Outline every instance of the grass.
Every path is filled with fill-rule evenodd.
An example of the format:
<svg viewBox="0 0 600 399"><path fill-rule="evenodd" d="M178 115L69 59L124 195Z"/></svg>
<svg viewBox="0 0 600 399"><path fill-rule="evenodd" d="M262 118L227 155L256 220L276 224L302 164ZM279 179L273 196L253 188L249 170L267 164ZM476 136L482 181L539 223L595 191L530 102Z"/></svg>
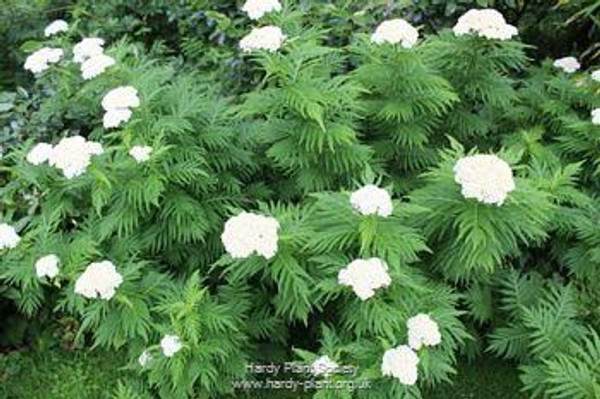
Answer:
<svg viewBox="0 0 600 399"><path fill-rule="evenodd" d="M108 399L115 383L122 374L118 369L121 365L120 361L115 355L75 353L61 350L56 350L42 353L12 352L7 355L0 355L0 399Z"/></svg>
<svg viewBox="0 0 600 399"><path fill-rule="evenodd" d="M121 369L122 359L116 354L97 352L88 354L81 352L73 353L60 350L55 350L43 353L25 352L12 352L6 355L0 355L0 399L109 399L117 381L125 375ZM526 399L527 396L519 392L520 386L517 373L513 365L493 359L481 359L471 364L463 363L459 368L459 372L452 385L441 386L430 392L424 393L424 399ZM303 399L297 394L281 391L254 392L245 397L255 399Z"/></svg>
<svg viewBox="0 0 600 399"><path fill-rule="evenodd" d="M471 364L465 363L459 365L458 375L453 380L453 385L443 385L430 392L424 394L424 399L527 399L528 396L520 392L521 386L515 364L503 362L493 358L482 358Z"/></svg>

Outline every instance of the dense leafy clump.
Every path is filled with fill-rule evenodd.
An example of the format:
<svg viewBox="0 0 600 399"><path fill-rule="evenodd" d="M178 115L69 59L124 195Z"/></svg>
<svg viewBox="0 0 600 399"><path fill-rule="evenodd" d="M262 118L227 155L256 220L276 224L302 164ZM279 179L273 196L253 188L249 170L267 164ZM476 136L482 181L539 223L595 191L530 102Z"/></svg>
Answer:
<svg viewBox="0 0 600 399"><path fill-rule="evenodd" d="M518 362L524 389L534 397L592 399L600 396L600 320L599 145L600 73L583 71L576 59L539 60L531 46L519 40L518 29L495 10L475 11L449 19L465 2L449 2L444 16L423 27L417 21L433 9L356 1L344 8L316 1L183 2L177 7L155 0L142 10L126 1L100 4L94 21L85 10L91 2L80 0L50 26L38 22L9 60L22 60L13 80L26 82L0 95L0 182L0 304L14 308L32 346L51 333L68 349L101 348L123 354L124 377L115 387L114 397L164 398L227 397L266 382L252 365L291 362L306 367L290 375L318 398L421 398L429 387L453 380L458 356L497 356Z"/></svg>

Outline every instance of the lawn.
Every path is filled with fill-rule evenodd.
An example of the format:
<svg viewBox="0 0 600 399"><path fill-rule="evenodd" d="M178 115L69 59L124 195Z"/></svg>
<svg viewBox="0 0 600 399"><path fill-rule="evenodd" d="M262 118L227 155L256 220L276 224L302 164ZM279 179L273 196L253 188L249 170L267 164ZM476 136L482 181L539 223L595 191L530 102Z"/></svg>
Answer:
<svg viewBox="0 0 600 399"><path fill-rule="evenodd" d="M81 352L73 353L60 350L55 350L42 353L22 352L13 352L0 356L0 399L109 399L117 380L123 377L125 372L121 370L122 360L117 354L95 353L86 354ZM459 373L453 385L442 386L435 390L424 394L425 399L526 399L525 395L519 393L520 386L516 372L512 365L493 359L479 359L476 363L463 363L459 369ZM275 399L300 398L297 394L286 395L280 391L272 392L257 392L247 396L256 399Z"/></svg>

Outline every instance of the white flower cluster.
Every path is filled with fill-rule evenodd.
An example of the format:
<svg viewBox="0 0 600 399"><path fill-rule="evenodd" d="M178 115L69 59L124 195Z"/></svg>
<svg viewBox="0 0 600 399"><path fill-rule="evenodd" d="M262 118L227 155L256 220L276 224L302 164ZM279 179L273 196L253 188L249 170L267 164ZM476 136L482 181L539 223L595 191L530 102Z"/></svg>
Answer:
<svg viewBox="0 0 600 399"><path fill-rule="evenodd" d="M518 34L517 28L507 23L501 13L494 9L471 9L461 16L453 28L455 35L460 36L473 33L488 39L492 39L507 40Z"/></svg>
<svg viewBox="0 0 600 399"><path fill-rule="evenodd" d="M44 34L47 38L61 32L64 32L68 31L68 25L66 21L62 20L59 19L54 21L48 25L45 29Z"/></svg>
<svg viewBox="0 0 600 399"><path fill-rule="evenodd" d="M266 14L272 12L279 11L283 8L278 0L247 0L243 6L242 10L247 13L249 18L255 20L262 18Z"/></svg>
<svg viewBox="0 0 600 399"><path fill-rule="evenodd" d="M56 49L47 47L43 47L33 53L27 57L24 65L24 69L28 70L35 74L41 73L50 67L50 64L59 62L63 54L63 49Z"/></svg>
<svg viewBox="0 0 600 399"><path fill-rule="evenodd" d="M17 234L15 228L5 223L1 223L0 226L0 250L9 248L10 249L15 248L21 239L21 237Z"/></svg>
<svg viewBox="0 0 600 399"><path fill-rule="evenodd" d="M350 202L353 208L362 215L369 215L376 214L382 217L386 217L390 216L393 210L393 206L390 194L384 189L382 189L374 185L367 185L351 193Z"/></svg>
<svg viewBox="0 0 600 399"><path fill-rule="evenodd" d="M176 353L182 348L182 344L180 341L179 337L175 335L167 334L161 339L160 343L163 353L166 357L172 357Z"/></svg>
<svg viewBox="0 0 600 399"><path fill-rule="evenodd" d="M86 80L91 79L101 74L108 68L116 64L116 61L111 57L104 54L100 54L90 58L85 61L81 64L82 77Z"/></svg>
<svg viewBox="0 0 600 399"><path fill-rule="evenodd" d="M84 273L80 275L75 284L75 293L79 294L87 298L94 299L98 297L105 300L111 299L114 295L117 289L123 281L122 276L118 273L114 264L110 261L94 262L88 265Z"/></svg>
<svg viewBox="0 0 600 399"><path fill-rule="evenodd" d="M414 385L418 378L418 365L420 360L416 353L407 345L401 345L395 348L387 350L384 354L382 362L381 371L384 376L391 376L397 378L401 384L408 385Z"/></svg>
<svg viewBox="0 0 600 399"><path fill-rule="evenodd" d="M91 155L103 154L103 148L99 143L86 141L82 136L75 136L70 138L64 138L54 147L47 143L39 143L29 152L26 158L28 162L34 165L40 165L48 161L51 166L59 168L67 178L73 178L84 173L91 161ZM97 76L116 63L114 59L104 54L104 40L100 38L84 38L73 47L73 60L81 65L82 77L87 80ZM140 103L136 89L130 86L123 86L112 90L105 95L102 101L102 105L106 112L103 118L103 124L105 128L114 128L129 120L132 115L131 108L138 107ZM34 73L39 73L48 68L50 63L57 63L63 55L63 50L45 47L30 55L25 62L25 69L30 70ZM129 153L137 162L144 162L149 159L152 148L147 146L134 146ZM68 24L62 20L56 20L45 28L45 35L49 36L68 30Z"/></svg>
<svg viewBox="0 0 600 399"><path fill-rule="evenodd" d="M138 96L137 90L131 86L121 86L110 91L105 95L102 101L102 106L106 112L103 118L103 124L106 129L115 128L119 126L130 119L132 114L131 108L135 108L139 106L140 102Z"/></svg>
<svg viewBox="0 0 600 399"><path fill-rule="evenodd" d="M149 350L144 350L140 355L138 358L138 363L141 365L139 366L145 367L149 365L153 358Z"/></svg>
<svg viewBox="0 0 600 399"><path fill-rule="evenodd" d="M224 230L221 236L222 242L227 252L234 258L247 258L255 252L269 260L276 254L278 247L278 235L279 223L275 218L246 212L243 212L238 215L231 218L225 223Z"/></svg>
<svg viewBox="0 0 600 399"><path fill-rule="evenodd" d="M461 158L454 166L455 180L462 187L462 194L466 199L474 198L483 203L490 204L502 205L506 199L508 194L515 189L515 184L512 171L510 167L506 162L495 155L483 154L478 154Z"/></svg>
<svg viewBox="0 0 600 399"><path fill-rule="evenodd" d="M279 49L286 38L281 29L275 26L267 26L259 28L253 28L251 32L240 40L240 48L245 52L251 52L257 50L265 50L273 53Z"/></svg>
<svg viewBox="0 0 600 399"><path fill-rule="evenodd" d="M366 260L360 259L354 260L338 273L338 282L343 285L351 286L356 295L363 301L373 296L375 289L389 286L391 283L391 279L388 273L388 266L381 258L371 258Z"/></svg>
<svg viewBox="0 0 600 399"><path fill-rule="evenodd" d="M596 125L600 125L600 108L597 108L591 111L592 123Z"/></svg>
<svg viewBox="0 0 600 399"><path fill-rule="evenodd" d="M408 342L410 347L415 350L419 350L423 346L435 346L441 343L441 334L437 324L429 315L423 314L419 314L407 320L408 334Z"/></svg>
<svg viewBox="0 0 600 399"><path fill-rule="evenodd" d="M35 264L36 274L39 278L46 276L50 278L54 278L59 272L58 263L59 265L59 259L55 254L51 254L41 258L37 260Z"/></svg>
<svg viewBox="0 0 600 399"><path fill-rule="evenodd" d="M418 30L405 20L403 19L393 19L382 22L371 36L371 42L378 44L386 43L396 44L400 43L405 48L412 48L417 43L419 36Z"/></svg>
<svg viewBox="0 0 600 399"><path fill-rule="evenodd" d="M177 352L181 350L183 346L178 335L167 334L160 340L160 346L165 357L173 357ZM138 358L138 362L141 367L146 367L152 362L153 358L152 354L149 349L145 349Z"/></svg>
<svg viewBox="0 0 600 399"><path fill-rule="evenodd" d="M48 161L52 152L53 146L47 143L39 143L33 147L27 155L26 160L30 163L34 165L39 165L43 163Z"/></svg>
<svg viewBox="0 0 600 399"><path fill-rule="evenodd" d="M571 57L565 57L555 60L553 64L555 66L554 67L562 69L564 72L569 73L573 73L579 70L581 66L577 59L575 57L569 56Z"/></svg>
<svg viewBox="0 0 600 399"><path fill-rule="evenodd" d="M129 152L129 155L133 157L136 161L136 162L141 163L148 161L150 159L150 155L153 149L149 146L133 146Z"/></svg>
<svg viewBox="0 0 600 399"><path fill-rule="evenodd" d="M311 366L311 371L313 375L318 376L322 375L327 376L333 372L339 367L337 363L325 355L320 357L313 362Z"/></svg>
<svg viewBox="0 0 600 399"><path fill-rule="evenodd" d="M401 345L395 348L387 350L384 354L382 361L381 371L384 376L391 376L397 378L403 385L413 385L417 382L418 376L418 366L420 359L415 351L420 349L423 346L434 346L441 343L441 335L437 323L429 316L425 314L419 314L407 320L408 336L408 345Z"/></svg>
<svg viewBox="0 0 600 399"><path fill-rule="evenodd" d="M104 40L100 38L85 38L75 45L73 50L75 62L81 63L81 67L82 77L86 80L91 79L101 74L108 68L116 64L115 60L111 57L104 54Z"/></svg>
<svg viewBox="0 0 600 399"><path fill-rule="evenodd" d="M74 136L72 137L64 138L54 147L46 143L39 143L29 152L26 158L28 162L35 165L39 165L48 161L50 165L61 170L66 178L70 179L79 176L84 173L91 162L92 155L98 155L103 153L103 148L99 143L91 141L86 141L86 139L80 136Z"/></svg>
<svg viewBox="0 0 600 399"><path fill-rule="evenodd" d="M600 82L600 69L591 73L591 78L596 81L599 82Z"/></svg>
<svg viewBox="0 0 600 399"><path fill-rule="evenodd" d="M74 56L73 60L78 63L82 63L90 58L104 53L103 47L105 42L102 38L84 38L74 46L73 51Z"/></svg>

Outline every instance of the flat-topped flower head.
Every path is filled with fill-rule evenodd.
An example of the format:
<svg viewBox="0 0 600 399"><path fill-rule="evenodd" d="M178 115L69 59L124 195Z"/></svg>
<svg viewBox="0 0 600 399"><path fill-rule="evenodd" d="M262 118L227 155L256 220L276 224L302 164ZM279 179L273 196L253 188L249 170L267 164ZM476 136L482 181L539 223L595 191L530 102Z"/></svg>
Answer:
<svg viewBox="0 0 600 399"><path fill-rule="evenodd" d="M126 122L130 119L132 115L132 111L127 108L121 108L123 109L117 108L119 109L113 109L106 111L103 117L103 125L105 129L115 128L119 127L122 123Z"/></svg>
<svg viewBox="0 0 600 399"><path fill-rule="evenodd" d="M331 374L339 367L338 364L325 355L320 357L313 362L311 366L311 371L313 375L318 376L322 375L327 376Z"/></svg>
<svg viewBox="0 0 600 399"><path fill-rule="evenodd" d="M104 50L103 46L105 42L102 38L85 38L75 45L73 49L74 61L78 63L81 63L94 56L102 54Z"/></svg>
<svg viewBox="0 0 600 399"><path fill-rule="evenodd" d="M595 81L600 82L600 69L597 70L591 73L591 78Z"/></svg>
<svg viewBox="0 0 600 399"><path fill-rule="evenodd" d="M137 108L140 104L137 89L131 86L121 86L110 91L105 95L102 101L102 106L106 111L106 112L103 118L103 124L105 128L115 128L126 122L131 118L132 114L131 108Z"/></svg>
<svg viewBox="0 0 600 399"><path fill-rule="evenodd" d="M14 227L9 225L5 223L0 223L0 249L11 249L16 247L22 238L20 237L17 233Z"/></svg>
<svg viewBox="0 0 600 399"><path fill-rule="evenodd" d="M81 64L81 68L82 76L85 80L91 79L101 74L108 68L116 64L116 61L111 57L103 54L99 54L91 57L87 59Z"/></svg>
<svg viewBox="0 0 600 399"><path fill-rule="evenodd" d="M391 215L393 210L393 206L391 196L386 190L373 185L367 185L351 193L350 202L353 208L362 215L371 215L375 214L383 217L387 217Z"/></svg>
<svg viewBox="0 0 600 399"><path fill-rule="evenodd" d="M27 57L23 68L35 74L41 73L50 67L50 64L57 63L61 58L63 54L63 49L57 49L46 47L44 47L31 54Z"/></svg>
<svg viewBox="0 0 600 399"><path fill-rule="evenodd" d="M374 295L376 289L389 286L391 283L391 279L388 273L388 266L382 259L376 258L371 258L366 260L360 259L354 260L338 273L338 282L343 285L350 286L358 297L362 300L366 300Z"/></svg>
<svg viewBox="0 0 600 399"><path fill-rule="evenodd" d="M142 163L147 161L150 159L150 155L153 149L149 146L135 146L129 151L129 155L131 155L138 163Z"/></svg>
<svg viewBox="0 0 600 399"><path fill-rule="evenodd" d="M243 6L242 10L247 13L249 18L255 20L259 19L268 13L277 11L281 11L282 7L278 0L247 0Z"/></svg>
<svg viewBox="0 0 600 399"><path fill-rule="evenodd" d="M94 262L88 265L84 273L80 275L75 284L75 293L79 294L87 298L94 299L98 297L105 300L110 300L114 295L117 289L123 281L122 276L118 273L114 264L110 261Z"/></svg>
<svg viewBox="0 0 600 399"><path fill-rule="evenodd" d="M45 37L49 37L61 32L65 32L68 31L68 24L65 20L58 19L49 24L45 29L44 32Z"/></svg>
<svg viewBox="0 0 600 399"><path fill-rule="evenodd" d="M51 254L41 258L37 260L35 264L36 274L39 278L46 276L50 278L54 278L59 272L58 263L59 265L59 259L55 254Z"/></svg>
<svg viewBox="0 0 600 399"><path fill-rule="evenodd" d="M402 345L395 348L387 350L384 354L381 367L381 371L384 376L390 376L398 379L401 384L406 385L415 385L418 378L418 365L420 360L415 352L408 345Z"/></svg>
<svg viewBox="0 0 600 399"><path fill-rule="evenodd" d="M468 199L473 198L483 203L488 204L502 205L506 199L509 193L515 189L515 184L512 171L510 167L506 162L495 155L481 154L463 157L454 165L454 175L456 183L460 184L463 196Z"/></svg>
<svg viewBox="0 0 600 399"><path fill-rule="evenodd" d="M597 108L591 111L592 123L596 125L600 125L600 108Z"/></svg>
<svg viewBox="0 0 600 399"><path fill-rule="evenodd" d="M403 19L393 19L382 22L371 36L371 41L378 44L387 43L396 44L400 43L405 48L411 48L417 43L419 36L418 30L405 20Z"/></svg>
<svg viewBox="0 0 600 399"><path fill-rule="evenodd" d="M52 153L53 148L51 144L45 143L38 143L30 150L26 157L26 161L34 165L39 165L44 163L48 161Z"/></svg>
<svg viewBox="0 0 600 399"><path fill-rule="evenodd" d="M409 346L414 350L418 350L423 346L435 346L441 343L441 334L438 325L429 315L423 314L419 314L407 320Z"/></svg>
<svg viewBox="0 0 600 399"><path fill-rule="evenodd" d="M48 160L50 165L61 170L66 178L70 179L82 175L90 164L92 156L102 154L103 152L102 146L98 143L90 141L86 141L86 139L80 136L72 136L74 137L63 138L53 149Z"/></svg>
<svg viewBox="0 0 600 399"><path fill-rule="evenodd" d="M173 357L175 353L177 353L182 347L181 341L177 335L166 334L161 340L160 343L163 353L167 357Z"/></svg>
<svg viewBox="0 0 600 399"><path fill-rule="evenodd" d="M112 109L135 108L140 105L140 101L138 95L137 89L132 86L121 86L116 88L109 91L103 98L102 103L102 107L107 111Z"/></svg>
<svg viewBox="0 0 600 399"><path fill-rule="evenodd" d="M453 28L455 35L460 36L472 33L485 38L490 39L507 40L518 34L517 28L507 23L501 13L494 9L471 9L461 16Z"/></svg>
<svg viewBox="0 0 600 399"><path fill-rule="evenodd" d="M570 57L565 57L557 59L553 62L554 67L562 69L564 72L569 73L573 73L579 70L581 66L579 62L575 57L569 56Z"/></svg>
<svg viewBox="0 0 600 399"><path fill-rule="evenodd" d="M286 38L281 29L275 26L267 26L260 28L253 28L251 32L240 40L240 48L245 52L251 52L257 50L262 50L270 52L275 52L280 48Z"/></svg>
<svg viewBox="0 0 600 399"><path fill-rule="evenodd" d="M234 258L246 258L255 253L262 256L267 259L271 258L276 254L278 247L278 235L279 223L275 218L246 212L243 212L238 215L231 218L225 223L224 230L221 236L222 242L227 252Z"/></svg>

